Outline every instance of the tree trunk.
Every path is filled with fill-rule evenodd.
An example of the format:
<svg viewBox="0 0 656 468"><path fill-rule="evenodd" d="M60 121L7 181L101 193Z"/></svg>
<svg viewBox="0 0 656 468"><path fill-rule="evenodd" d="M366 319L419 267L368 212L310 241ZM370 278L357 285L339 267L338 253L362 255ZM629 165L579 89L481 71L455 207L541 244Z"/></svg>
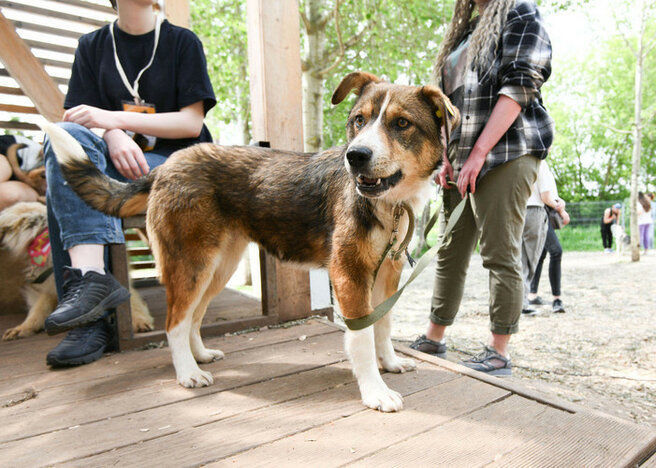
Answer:
<svg viewBox="0 0 656 468"><path fill-rule="evenodd" d="M631 260L635 262L640 260L639 242L639 234L637 209L638 187L638 180L640 169L642 128L641 118L642 102L642 94L644 35L645 33L644 0L638 0L638 13L640 17L638 40L638 48L636 56L635 81L634 92L635 97L634 101L634 121L633 136L634 142L633 146L630 207L631 212L630 219L631 241Z"/></svg>
<svg viewBox="0 0 656 468"><path fill-rule="evenodd" d="M316 152L322 148L323 136L322 132L323 122L324 77L319 73L323 66L326 50L325 24L319 25L322 15L321 6L323 2L319 0L305 0L305 13L311 27L306 29L307 35L305 43L304 60L306 68L303 72L303 102L304 146L306 152Z"/></svg>

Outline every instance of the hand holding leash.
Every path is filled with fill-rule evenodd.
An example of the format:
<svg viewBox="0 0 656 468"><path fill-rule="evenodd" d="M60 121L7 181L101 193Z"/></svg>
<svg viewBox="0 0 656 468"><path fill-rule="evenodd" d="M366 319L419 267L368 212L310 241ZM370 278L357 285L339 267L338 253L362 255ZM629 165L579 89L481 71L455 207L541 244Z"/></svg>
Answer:
<svg viewBox="0 0 656 468"><path fill-rule="evenodd" d="M463 199L467 193L468 187L471 194L475 193L476 187L476 180L482 168L485 161L485 154L477 153L476 154L474 149L470 154L459 174L457 181L457 188Z"/></svg>
<svg viewBox="0 0 656 468"><path fill-rule="evenodd" d="M449 160L444 155L442 165L436 177L436 181L439 185L445 189L450 189L450 181L454 180L454 175L453 168Z"/></svg>

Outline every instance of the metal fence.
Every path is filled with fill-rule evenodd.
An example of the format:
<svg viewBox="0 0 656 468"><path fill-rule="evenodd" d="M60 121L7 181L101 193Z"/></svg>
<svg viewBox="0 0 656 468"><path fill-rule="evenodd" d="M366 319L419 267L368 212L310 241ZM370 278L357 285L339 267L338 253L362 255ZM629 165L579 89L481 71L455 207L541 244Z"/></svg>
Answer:
<svg viewBox="0 0 656 468"><path fill-rule="evenodd" d="M576 202L568 203L566 209L570 216L571 220L571 225L578 226L590 225L595 224L599 224L606 208L612 207L615 203L620 203L624 209L627 205L625 200L608 200L606 201L598 201ZM623 221L626 215L625 210L622 209L620 224L624 224Z"/></svg>

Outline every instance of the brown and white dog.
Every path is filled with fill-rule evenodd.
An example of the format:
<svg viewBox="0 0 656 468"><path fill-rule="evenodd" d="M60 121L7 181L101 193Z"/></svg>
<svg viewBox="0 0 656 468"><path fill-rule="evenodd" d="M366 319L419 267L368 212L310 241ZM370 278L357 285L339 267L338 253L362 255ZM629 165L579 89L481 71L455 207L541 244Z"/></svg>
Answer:
<svg viewBox="0 0 656 468"><path fill-rule="evenodd" d="M196 365L223 357L222 351L204 348L199 329L209 301L220 292L234 271L248 241L254 241L282 260L328 268L342 314L349 319L369 315L375 306L396 291L402 267L401 261L385 260L374 285L374 270L391 236L394 207L403 201L419 209L429 196L430 179L443 154L441 130L445 123L439 116L448 116L454 125L459 117L447 112L448 100L438 88L404 86L385 83L374 75L358 72L345 76L332 97L333 104L341 103L353 89L358 96L347 123L348 145L313 154L307 154L254 147L227 147L204 143L173 153L167 162L136 182L122 183L107 178L94 167L78 143L62 129L48 123L46 129L68 184L92 207L114 216L126 217L147 209L147 227L163 283L167 290L167 334L178 382L187 388L213 384L213 376ZM373 326L356 332L346 330L345 345L365 406L393 412L402 408L401 396L387 387L379 374L378 363L387 371L402 372L415 368L414 361L396 356L390 338L390 314Z"/></svg>
<svg viewBox="0 0 656 468"><path fill-rule="evenodd" d="M20 202L0 211L0 298L7 299L15 296L18 290L28 308L27 318L19 325L6 330L2 337L3 340L10 340L29 336L43 329L44 322L57 305L57 296L48 239L46 206L37 202ZM132 323L134 331L147 331L153 329L153 319L144 301L135 290L131 288Z"/></svg>

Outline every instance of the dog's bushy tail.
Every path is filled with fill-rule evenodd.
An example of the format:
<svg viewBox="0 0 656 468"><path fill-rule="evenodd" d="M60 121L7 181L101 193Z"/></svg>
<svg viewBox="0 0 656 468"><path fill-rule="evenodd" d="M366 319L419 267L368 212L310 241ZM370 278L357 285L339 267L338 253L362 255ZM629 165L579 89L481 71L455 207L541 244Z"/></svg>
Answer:
<svg viewBox="0 0 656 468"><path fill-rule="evenodd" d="M110 216L124 218L145 212L148 197L154 178L153 172L135 181L126 183L115 180L102 173L89 159L80 144L64 129L52 123L45 123L40 125L42 129L49 137L52 147L60 166L64 178L77 195L93 208Z"/></svg>

